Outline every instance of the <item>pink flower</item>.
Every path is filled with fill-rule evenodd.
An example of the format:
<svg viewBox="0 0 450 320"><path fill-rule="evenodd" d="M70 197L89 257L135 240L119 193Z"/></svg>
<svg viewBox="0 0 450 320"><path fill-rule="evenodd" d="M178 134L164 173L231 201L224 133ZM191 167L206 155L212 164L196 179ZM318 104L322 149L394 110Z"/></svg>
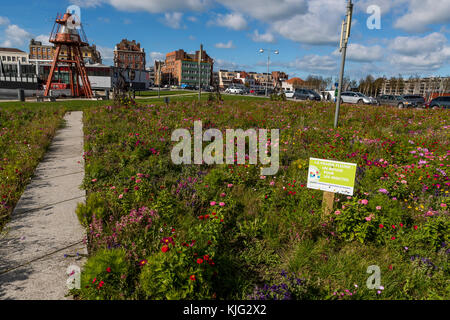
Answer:
<svg viewBox="0 0 450 320"><path fill-rule="evenodd" d="M444 203L442 203L441 202L440 207L445 208L448 206Z"/></svg>
<svg viewBox="0 0 450 320"><path fill-rule="evenodd" d="M270 184L271 186L275 185L275 181L271 181Z"/></svg>
<svg viewBox="0 0 450 320"><path fill-rule="evenodd" d="M219 204L221 207L225 206L225 203L224 202L220 202Z"/></svg>
<svg viewBox="0 0 450 320"><path fill-rule="evenodd" d="M368 204L368 200L366 199L364 199L360 201L361 204L366 205Z"/></svg>
<svg viewBox="0 0 450 320"><path fill-rule="evenodd" d="M365 217L366 222L367 221L371 221L372 217L368 216L369 217Z"/></svg>
<svg viewBox="0 0 450 320"><path fill-rule="evenodd" d="M337 210L335 211L335 215L340 215L341 213L341 211Z"/></svg>
<svg viewBox="0 0 450 320"><path fill-rule="evenodd" d="M221 197L226 197L226 194L225 193L221 193L220 196Z"/></svg>
<svg viewBox="0 0 450 320"><path fill-rule="evenodd" d="M215 201L211 201L210 204L211 206L215 206L216 204L216 202Z"/></svg>
<svg viewBox="0 0 450 320"><path fill-rule="evenodd" d="M228 184L227 187L229 188L233 187L233 184Z"/></svg>
<svg viewBox="0 0 450 320"><path fill-rule="evenodd" d="M381 206L377 206L376 209L377 210L381 210L383 208Z"/></svg>
<svg viewBox="0 0 450 320"><path fill-rule="evenodd" d="M95 182L93 183L97 182L97 179L92 179L92 182Z"/></svg>
<svg viewBox="0 0 450 320"><path fill-rule="evenodd" d="M121 199L123 198L123 194L120 194L118 198Z"/></svg>

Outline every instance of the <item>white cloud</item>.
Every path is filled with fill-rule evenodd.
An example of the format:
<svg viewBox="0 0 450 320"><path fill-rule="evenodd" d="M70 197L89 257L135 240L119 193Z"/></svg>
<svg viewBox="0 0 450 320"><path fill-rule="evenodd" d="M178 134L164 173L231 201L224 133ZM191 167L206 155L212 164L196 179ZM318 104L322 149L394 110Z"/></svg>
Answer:
<svg viewBox="0 0 450 320"><path fill-rule="evenodd" d="M164 53L158 52L151 52L149 53L150 61L150 65L153 65L156 60L165 60L166 56Z"/></svg>
<svg viewBox="0 0 450 320"><path fill-rule="evenodd" d="M214 59L214 68L217 69L237 70L247 70L251 67L250 66L246 65L244 65L229 61L222 59Z"/></svg>
<svg viewBox="0 0 450 320"><path fill-rule="evenodd" d="M70 2L73 4L77 5L81 7L89 8L92 7L96 7L100 5L101 5L102 2L106 2L102 0L71 0Z"/></svg>
<svg viewBox="0 0 450 320"><path fill-rule="evenodd" d="M313 54L311 55L307 55L301 58L302 59L297 59L289 64L290 67L297 70L301 72L303 71L317 73L323 73L327 74L334 73L337 69L338 61L330 56L322 56Z"/></svg>
<svg viewBox="0 0 450 320"><path fill-rule="evenodd" d="M446 37L442 34L435 32L423 37L412 36L410 37L398 37L392 40L389 47L392 51L389 61L392 67L410 72L413 71L435 71L441 68L450 62L450 45Z"/></svg>
<svg viewBox="0 0 450 320"><path fill-rule="evenodd" d="M97 49L100 53L101 55L103 64L113 64L114 54L114 49L112 48L100 46L96 45Z"/></svg>
<svg viewBox="0 0 450 320"><path fill-rule="evenodd" d="M231 49L236 47L233 44L232 40L231 40L226 43L219 43L215 44L215 47L221 49Z"/></svg>
<svg viewBox="0 0 450 320"><path fill-rule="evenodd" d="M175 29L179 29L181 28L182 18L183 14L180 12L175 12L171 13L165 13L163 23L168 26Z"/></svg>
<svg viewBox="0 0 450 320"><path fill-rule="evenodd" d="M186 10L201 11L203 10L213 1L209 0L143 0L135 0L131 1L127 0L104 0L116 8L120 10L127 11L147 11L151 13L160 13L170 11L188 11Z"/></svg>
<svg viewBox="0 0 450 320"><path fill-rule="evenodd" d="M365 13L367 12L367 8L370 6L375 5L379 7L380 7L381 11L382 14L386 14L394 8L403 7L407 6L410 1L411 0L360 0L355 3L355 8Z"/></svg>
<svg viewBox="0 0 450 320"><path fill-rule="evenodd" d="M275 37L272 33L268 32L261 34L257 31L259 30L255 30L252 36L252 40L256 42L261 42L274 43L275 41Z"/></svg>
<svg viewBox="0 0 450 320"><path fill-rule="evenodd" d="M384 55L384 50L381 46L377 45L373 46L365 46L360 44L352 43L348 45L346 58L350 61L361 62L370 62L379 61L383 59ZM337 48L332 54L336 56L340 56L341 52Z"/></svg>
<svg viewBox="0 0 450 320"><path fill-rule="evenodd" d="M432 51L440 51L448 41L446 37L442 33L435 32L423 37L411 36L413 37L402 37L404 36L397 37L391 41L390 48L400 53L414 55L425 52Z"/></svg>
<svg viewBox="0 0 450 320"><path fill-rule="evenodd" d="M233 11L246 14L256 19L268 22L287 19L297 14L302 14L306 13L308 6L308 1L304 0L260 0L256 1L252 0L216 0Z"/></svg>
<svg viewBox="0 0 450 320"><path fill-rule="evenodd" d="M437 24L450 23L450 0L410 0L410 3L408 12L397 20L394 24L395 27L411 32L426 32L431 24Z"/></svg>
<svg viewBox="0 0 450 320"><path fill-rule="evenodd" d="M8 18L6 17L4 17L0 16L0 25L8 25L10 22Z"/></svg>
<svg viewBox="0 0 450 320"><path fill-rule="evenodd" d="M194 16L190 16L186 19L192 22L196 22L199 20Z"/></svg>
<svg viewBox="0 0 450 320"><path fill-rule="evenodd" d="M40 35L36 37L35 40L38 41L42 42L43 45L52 45L49 41L49 35Z"/></svg>
<svg viewBox="0 0 450 320"><path fill-rule="evenodd" d="M236 13L232 13L224 15L222 14L218 14L216 19L208 22L209 25L217 25L219 26L224 27L235 30L243 30L247 28L248 27L246 19L244 18L242 14Z"/></svg>
<svg viewBox="0 0 450 320"><path fill-rule="evenodd" d="M308 13L296 15L288 19L275 22L271 27L285 38L298 42L315 45L329 45L338 43L339 39L341 22L345 15L346 5L345 7L346 0L313 0L309 2Z"/></svg>
<svg viewBox="0 0 450 320"><path fill-rule="evenodd" d="M4 40L2 44L1 45L5 47L19 47L25 44L28 40L32 38L32 34L31 34L18 26L14 24L8 26L4 33Z"/></svg>

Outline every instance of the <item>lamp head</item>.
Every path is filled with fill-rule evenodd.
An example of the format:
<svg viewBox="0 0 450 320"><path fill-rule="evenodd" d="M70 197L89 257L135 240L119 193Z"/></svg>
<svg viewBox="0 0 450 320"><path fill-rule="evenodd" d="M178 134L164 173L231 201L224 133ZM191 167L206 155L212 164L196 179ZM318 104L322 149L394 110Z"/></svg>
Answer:
<svg viewBox="0 0 450 320"><path fill-rule="evenodd" d="M279 54L279 50L275 50L274 52L275 54Z"/></svg>
<svg viewBox="0 0 450 320"><path fill-rule="evenodd" d="M264 49L260 49L259 52L262 53L264 52Z"/></svg>

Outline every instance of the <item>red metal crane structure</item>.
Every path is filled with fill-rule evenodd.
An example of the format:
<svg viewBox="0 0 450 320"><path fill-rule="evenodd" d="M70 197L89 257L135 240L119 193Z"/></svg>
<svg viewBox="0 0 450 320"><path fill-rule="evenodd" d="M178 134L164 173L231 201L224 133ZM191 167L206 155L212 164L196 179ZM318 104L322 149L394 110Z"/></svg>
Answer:
<svg viewBox="0 0 450 320"><path fill-rule="evenodd" d="M71 93L73 97L79 97L83 96L87 98L93 98L92 90L82 55L81 48L89 45L85 34L78 17L70 13L66 13L61 17L60 13L57 17L50 36L49 42L54 43L56 48L46 86L44 96L48 96L51 88L54 75L59 65L68 66L69 72L69 77ZM67 50L67 59L62 60L59 58L63 45Z"/></svg>

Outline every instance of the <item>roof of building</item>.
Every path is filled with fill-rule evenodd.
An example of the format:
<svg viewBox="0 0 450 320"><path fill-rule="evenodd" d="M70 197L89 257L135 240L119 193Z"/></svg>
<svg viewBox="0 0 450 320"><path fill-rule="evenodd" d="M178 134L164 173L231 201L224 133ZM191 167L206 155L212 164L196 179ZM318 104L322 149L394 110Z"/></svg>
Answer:
<svg viewBox="0 0 450 320"><path fill-rule="evenodd" d="M0 51L6 52L10 52L25 53L25 52L16 48L1 48L0 46Z"/></svg>
<svg viewBox="0 0 450 320"><path fill-rule="evenodd" d="M286 81L287 83L292 84L296 82L303 82L305 81L300 78L296 77L295 77L293 78L292 78Z"/></svg>

